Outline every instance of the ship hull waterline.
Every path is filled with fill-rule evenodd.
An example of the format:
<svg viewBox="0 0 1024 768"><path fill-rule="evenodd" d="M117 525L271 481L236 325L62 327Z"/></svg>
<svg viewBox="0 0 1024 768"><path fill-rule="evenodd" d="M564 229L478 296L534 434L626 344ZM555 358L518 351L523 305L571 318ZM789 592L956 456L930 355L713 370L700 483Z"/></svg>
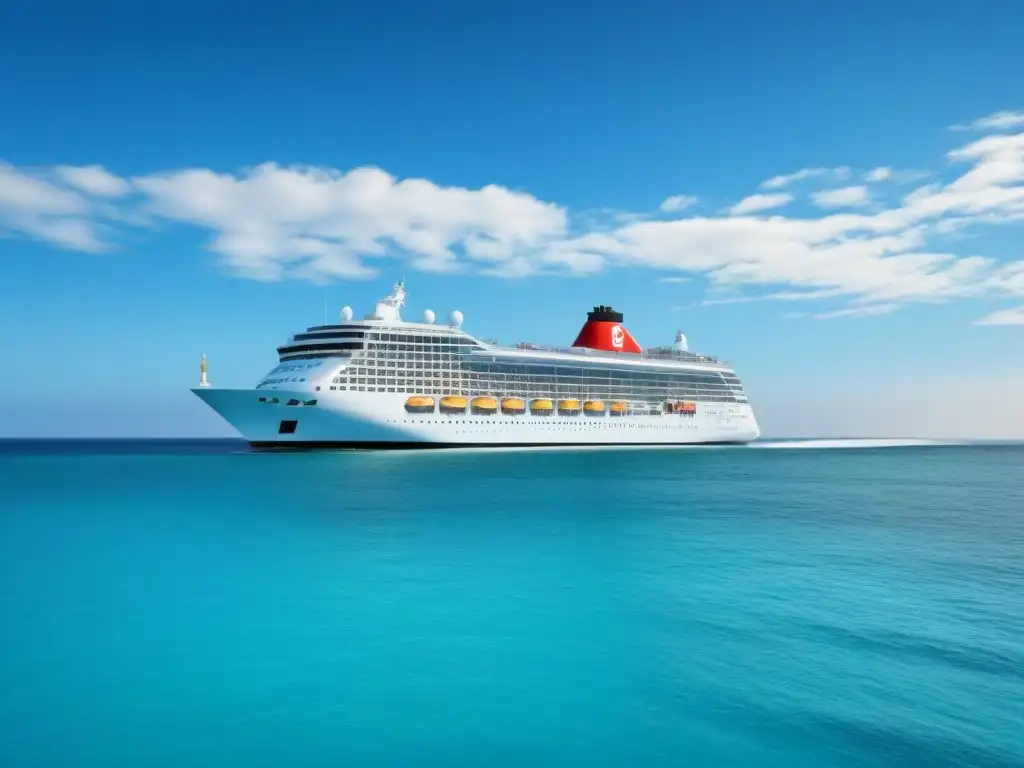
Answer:
<svg viewBox="0 0 1024 768"><path fill-rule="evenodd" d="M502 414L446 413L439 410L425 413L409 413L405 408L407 393L334 393L280 390L197 388L190 390L219 415L256 450L366 449L371 450L507 447L578 447L732 445L750 443L761 434L749 404L744 403L698 403L696 414L620 415Z"/></svg>

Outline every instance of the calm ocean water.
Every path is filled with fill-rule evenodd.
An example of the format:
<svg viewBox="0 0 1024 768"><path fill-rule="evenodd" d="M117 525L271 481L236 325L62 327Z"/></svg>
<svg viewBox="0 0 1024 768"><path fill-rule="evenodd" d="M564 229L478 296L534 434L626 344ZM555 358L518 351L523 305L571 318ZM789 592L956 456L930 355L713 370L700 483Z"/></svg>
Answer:
<svg viewBox="0 0 1024 768"><path fill-rule="evenodd" d="M232 443L0 444L0 723L0 765L7 766L659 766L1024 766L1024 446L915 446L838 449L820 441L792 447L645 450L251 454Z"/></svg>

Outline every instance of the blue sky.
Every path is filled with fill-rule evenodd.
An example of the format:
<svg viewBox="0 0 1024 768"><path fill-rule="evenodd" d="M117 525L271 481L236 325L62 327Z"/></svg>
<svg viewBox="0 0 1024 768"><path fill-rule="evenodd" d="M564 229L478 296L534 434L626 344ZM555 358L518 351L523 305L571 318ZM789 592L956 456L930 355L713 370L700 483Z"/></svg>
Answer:
<svg viewBox="0 0 1024 768"><path fill-rule="evenodd" d="M919 2L781 3L627 3L578 4L376 3L353 9L329 3L8 3L0 11L0 310L8 375L0 385L0 435L215 435L231 431L189 393L205 351L215 385L249 386L275 364L274 345L322 317L325 289L333 316L344 303L362 312L404 274L411 294L407 315L461 308L470 332L507 341L570 343L591 305L613 304L642 345L666 343L682 328L696 349L729 358L743 377L767 435L1024 435L1024 92L1019 81L1024 5L1002 1L934 6Z"/></svg>

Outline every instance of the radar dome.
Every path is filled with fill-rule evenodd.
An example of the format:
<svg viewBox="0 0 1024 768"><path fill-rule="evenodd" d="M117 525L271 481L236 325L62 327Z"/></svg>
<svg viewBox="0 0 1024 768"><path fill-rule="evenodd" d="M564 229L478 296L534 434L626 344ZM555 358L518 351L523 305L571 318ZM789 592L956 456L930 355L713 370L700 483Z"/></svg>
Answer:
<svg viewBox="0 0 1024 768"><path fill-rule="evenodd" d="M423 313L423 322L427 324L433 324L435 321L435 314L431 309L426 309Z"/></svg>
<svg viewBox="0 0 1024 768"><path fill-rule="evenodd" d="M340 316L342 323L348 323L352 320L353 316L353 311L351 307L345 305L340 312Z"/></svg>
<svg viewBox="0 0 1024 768"><path fill-rule="evenodd" d="M450 325L457 328L461 326L464 318L462 313L458 310L453 310L449 316Z"/></svg>

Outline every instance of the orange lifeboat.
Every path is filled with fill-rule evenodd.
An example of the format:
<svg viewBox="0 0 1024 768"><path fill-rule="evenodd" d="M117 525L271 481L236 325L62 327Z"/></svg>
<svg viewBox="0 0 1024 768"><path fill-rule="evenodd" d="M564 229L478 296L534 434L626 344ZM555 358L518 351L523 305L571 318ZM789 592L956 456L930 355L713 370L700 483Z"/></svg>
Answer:
<svg viewBox="0 0 1024 768"><path fill-rule="evenodd" d="M532 413L540 415L548 415L552 413L555 407L550 399L533 399L530 404L530 408Z"/></svg>
<svg viewBox="0 0 1024 768"><path fill-rule="evenodd" d="M591 415L603 415L605 412L605 406L603 402L599 400L589 400L584 402L583 407L584 412Z"/></svg>
<svg viewBox="0 0 1024 768"><path fill-rule="evenodd" d="M558 402L558 409L559 413L565 415L575 415L579 413L580 409L580 404L578 400L574 399L565 399Z"/></svg>
<svg viewBox="0 0 1024 768"><path fill-rule="evenodd" d="M433 412L435 403L433 398L422 396L414 396L407 399L405 406L406 410L411 413L422 413Z"/></svg>
<svg viewBox="0 0 1024 768"><path fill-rule="evenodd" d="M508 397L501 400L501 407L502 413L510 415L519 415L525 413L526 405L522 399L514 397Z"/></svg>
<svg viewBox="0 0 1024 768"><path fill-rule="evenodd" d="M487 396L474 397L470 403L473 413L492 414L496 412L499 407L495 398Z"/></svg>
<svg viewBox="0 0 1024 768"><path fill-rule="evenodd" d="M611 403L610 408L610 414L614 416L621 416L626 414L628 409L627 403L616 401Z"/></svg>
<svg viewBox="0 0 1024 768"><path fill-rule="evenodd" d="M468 404L467 398L459 396L446 396L441 398L440 403L440 411L446 413L460 413L465 412Z"/></svg>
<svg viewBox="0 0 1024 768"><path fill-rule="evenodd" d="M694 414L696 411L696 402L684 402L680 404L680 411L685 414Z"/></svg>

